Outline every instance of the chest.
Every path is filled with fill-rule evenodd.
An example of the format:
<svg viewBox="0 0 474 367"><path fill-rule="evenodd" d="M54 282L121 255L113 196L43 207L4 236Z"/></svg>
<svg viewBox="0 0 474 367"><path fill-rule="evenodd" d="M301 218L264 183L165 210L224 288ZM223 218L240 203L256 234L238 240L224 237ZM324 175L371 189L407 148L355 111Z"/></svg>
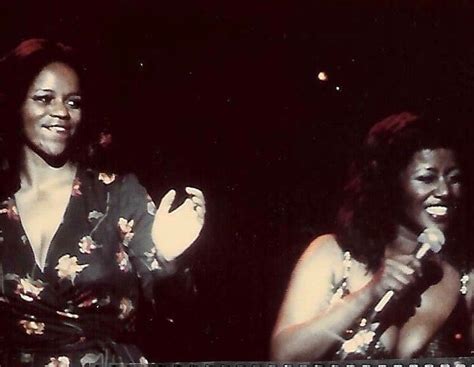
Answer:
<svg viewBox="0 0 474 367"><path fill-rule="evenodd" d="M117 224L120 217L128 215L122 207L116 190L96 181L85 171L73 184L59 185L48 192L21 190L4 202L0 208L0 231L5 244L0 250L0 259L5 273L15 274L24 279L30 277L61 288L61 292L70 287L80 286L82 288L94 287L98 284L106 289L119 293L115 288L134 282L132 259L128 254L128 249L122 245L119 228Z"/></svg>
<svg viewBox="0 0 474 367"><path fill-rule="evenodd" d="M117 191L104 185L87 172L81 172L73 184L57 185L46 192L26 190L21 190L0 204L0 235L5 240L0 250L1 266L4 272L4 287L0 292L3 298L14 305L12 319L27 314L45 328L38 335L42 338L52 337L56 340L63 338L64 332L81 319L78 315L108 315L100 320L114 323L100 328L115 331L120 326L126 329L132 327L140 290L132 258L122 244L117 222L119 218L128 214L121 206ZM24 336L31 337L37 334L22 326L13 330ZM84 317L82 322L97 322L97 318ZM53 315L54 309L61 318ZM95 324L93 330L99 330Z"/></svg>
<svg viewBox="0 0 474 367"><path fill-rule="evenodd" d="M16 203L23 228L34 253L37 263L43 268L47 252L56 232L62 223L71 195L71 185L60 185L51 190L35 190L21 191L15 195Z"/></svg>
<svg viewBox="0 0 474 367"><path fill-rule="evenodd" d="M452 315L461 297L460 290L460 274L449 265L443 264L441 268L442 276L440 280L424 289L421 294L415 292L411 295L401 299L396 303L392 303L391 307L387 307L388 317L390 321L393 314L394 319L384 333L380 339L383 344L393 355L403 358L411 357L421 352L425 347L446 325L447 321ZM356 292L372 280L372 275L366 271L365 267L355 262L351 267L347 280L349 294Z"/></svg>

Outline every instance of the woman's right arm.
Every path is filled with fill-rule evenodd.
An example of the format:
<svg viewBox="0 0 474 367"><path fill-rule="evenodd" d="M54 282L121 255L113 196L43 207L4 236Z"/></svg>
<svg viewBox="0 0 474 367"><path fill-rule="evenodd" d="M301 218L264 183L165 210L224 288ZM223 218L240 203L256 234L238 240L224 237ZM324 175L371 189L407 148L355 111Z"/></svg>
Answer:
<svg viewBox="0 0 474 367"><path fill-rule="evenodd" d="M389 289L400 291L415 281L415 269L419 267L419 263L411 263L411 256L405 256L401 258L384 260L382 267L368 283L359 290L352 293L336 304L329 305L329 301L333 293L333 281L337 267L342 265L342 251L333 236L327 235L318 238L309 246L299 261L293 273L273 334L271 346L271 358L275 360L288 361L317 360L322 358L335 345L343 341L342 337L347 329L351 328L384 294Z"/></svg>
<svg viewBox="0 0 474 367"><path fill-rule="evenodd" d="M369 286L344 298L344 301L333 306L329 307L329 300L332 295L332 287L335 268L342 265L342 253L333 236L327 235L318 238L310 245L300 259L293 273L273 334L271 346L271 360L293 361L298 360L318 360L336 343L342 340L342 335L349 328L363 315L374 302L374 297Z"/></svg>

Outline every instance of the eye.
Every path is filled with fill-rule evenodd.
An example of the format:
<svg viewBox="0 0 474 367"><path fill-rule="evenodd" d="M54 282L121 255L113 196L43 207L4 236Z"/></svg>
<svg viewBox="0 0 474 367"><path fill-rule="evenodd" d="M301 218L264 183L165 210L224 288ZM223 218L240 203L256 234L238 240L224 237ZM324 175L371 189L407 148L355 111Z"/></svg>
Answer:
<svg viewBox="0 0 474 367"><path fill-rule="evenodd" d="M463 177L461 173L459 172L455 173L453 173L450 175L448 177L449 182L453 184L462 183L463 181Z"/></svg>
<svg viewBox="0 0 474 367"><path fill-rule="evenodd" d="M53 96L49 95L34 95L32 98L33 101L39 102L43 104L48 104L53 100Z"/></svg>
<svg viewBox="0 0 474 367"><path fill-rule="evenodd" d="M68 106L69 107L73 109L80 109L82 104L81 102L82 102L80 98L71 98L67 100L66 103Z"/></svg>
<svg viewBox="0 0 474 367"><path fill-rule="evenodd" d="M435 175L427 174L426 175L422 175L415 177L416 180L421 182L427 184L434 182L436 180L436 176Z"/></svg>

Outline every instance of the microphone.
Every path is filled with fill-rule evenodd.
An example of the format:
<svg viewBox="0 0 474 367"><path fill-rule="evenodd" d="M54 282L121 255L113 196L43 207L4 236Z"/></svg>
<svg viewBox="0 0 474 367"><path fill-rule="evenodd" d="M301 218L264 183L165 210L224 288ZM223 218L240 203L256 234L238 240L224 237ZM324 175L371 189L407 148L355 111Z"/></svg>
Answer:
<svg viewBox="0 0 474 367"><path fill-rule="evenodd" d="M352 338L346 340L335 354L342 360L353 359L360 359L371 358L373 350L377 339L376 336L382 332L382 325L380 318L376 319L395 294L394 290L388 290L385 294L379 301L367 317L362 318ZM417 238L419 245L415 254L416 259L421 260L430 252L437 253L441 250L445 242L445 236L438 228L426 228Z"/></svg>
<svg viewBox="0 0 474 367"><path fill-rule="evenodd" d="M445 237L442 231L436 228L432 227L430 228L426 228L417 238L419 246L415 254L415 259L422 260L426 256L428 252L436 253L440 252L445 242ZM376 305L374 308L375 313L379 313L383 310L386 305L393 297L395 293L393 290L388 290L385 294Z"/></svg>

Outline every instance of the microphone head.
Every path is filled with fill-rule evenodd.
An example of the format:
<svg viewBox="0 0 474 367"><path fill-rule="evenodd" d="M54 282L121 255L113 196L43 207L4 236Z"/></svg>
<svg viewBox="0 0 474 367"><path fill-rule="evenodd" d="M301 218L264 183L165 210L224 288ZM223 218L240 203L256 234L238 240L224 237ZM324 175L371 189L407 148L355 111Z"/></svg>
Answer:
<svg viewBox="0 0 474 367"><path fill-rule="evenodd" d="M417 239L419 243L425 245L425 244L429 245L432 252L437 253L441 250L445 242L445 237L442 231L434 227L430 227L432 228L427 228L419 235Z"/></svg>

